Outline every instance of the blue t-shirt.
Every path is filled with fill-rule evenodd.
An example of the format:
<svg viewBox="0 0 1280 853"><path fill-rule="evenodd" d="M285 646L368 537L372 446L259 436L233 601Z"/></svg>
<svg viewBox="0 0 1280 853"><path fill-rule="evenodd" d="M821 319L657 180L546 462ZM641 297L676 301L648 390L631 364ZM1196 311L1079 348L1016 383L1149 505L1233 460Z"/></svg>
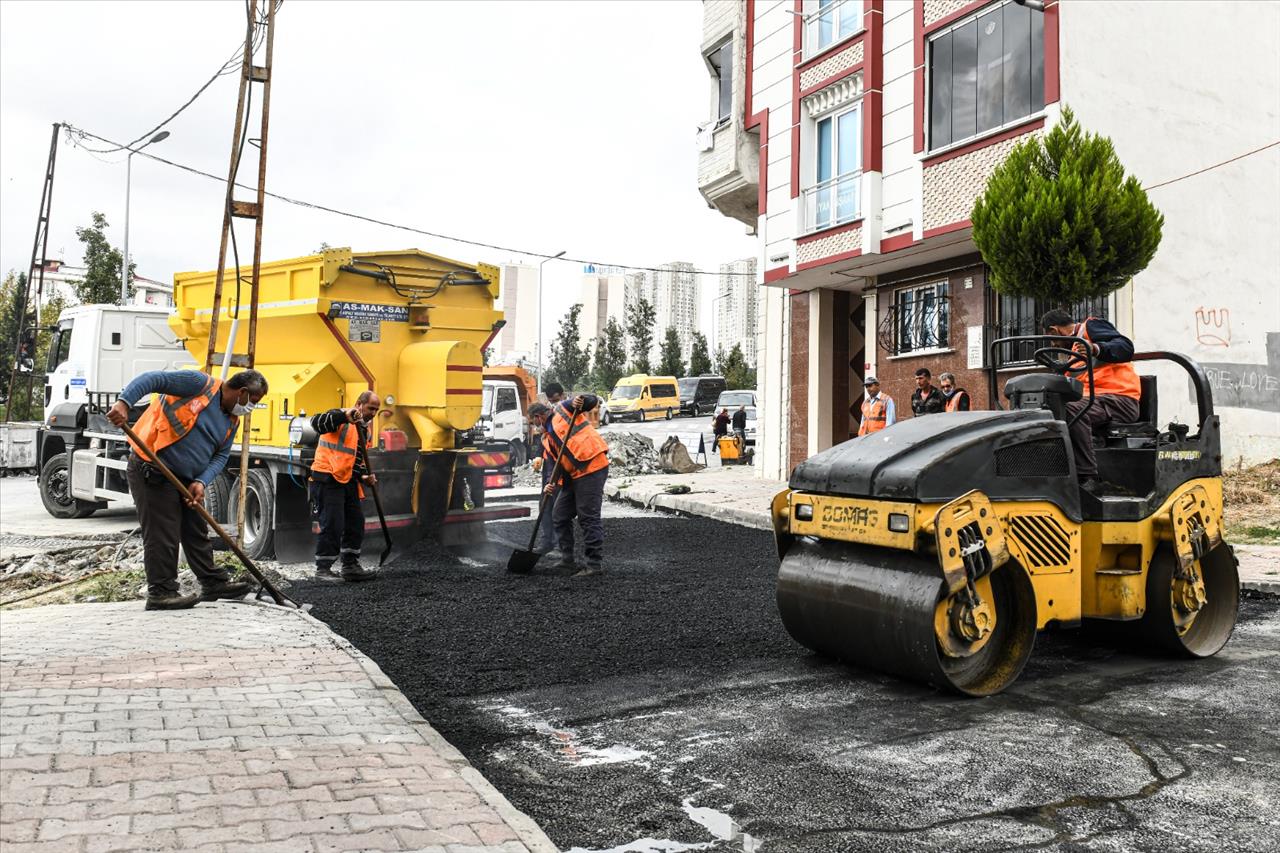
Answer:
<svg viewBox="0 0 1280 853"><path fill-rule="evenodd" d="M197 481L207 485L220 473L228 460L233 437L228 432L235 419L223 410L219 397L215 397L199 414L191 430L181 439L159 451L159 458L178 478L187 482ZM125 387L119 399L131 406L137 405L151 394L171 395L184 398L201 394L209 378L206 374L192 370L150 371L139 375Z"/></svg>

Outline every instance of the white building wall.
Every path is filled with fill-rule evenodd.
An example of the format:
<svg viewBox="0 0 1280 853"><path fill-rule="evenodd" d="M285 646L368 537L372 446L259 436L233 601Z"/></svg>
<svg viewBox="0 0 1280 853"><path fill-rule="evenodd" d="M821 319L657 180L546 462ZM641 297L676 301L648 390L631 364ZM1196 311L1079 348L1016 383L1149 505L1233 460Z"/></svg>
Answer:
<svg viewBox="0 0 1280 853"><path fill-rule="evenodd" d="M913 149L914 115L914 27L913 4L908 0L887 0L884 9L883 39L884 53L882 113L882 227L886 237L907 233L901 226L908 222L916 225L914 212L921 189L921 174L919 159Z"/></svg>
<svg viewBox="0 0 1280 853"><path fill-rule="evenodd" d="M583 307L580 317L580 346L593 346L597 338L603 335L610 318L625 327L625 276L621 274L599 274L589 273L583 275L579 300Z"/></svg>
<svg viewBox="0 0 1280 853"><path fill-rule="evenodd" d="M1072 106L1084 128L1111 136L1121 162L1146 186L1163 183L1280 139L1280 64L1275 59L1280 43L1280 4L1181 2L1159 4L1158 12L1147 4L1062 3L1061 8L1061 79L1063 102ZM1224 461L1256 462L1280 456L1280 206L1280 148L1272 148L1208 172L1148 190L1150 198L1165 216L1162 242L1152 264L1132 282L1132 294L1116 300L1121 310L1131 305L1131 316L1116 319L1131 326L1137 349L1182 351L1205 365L1215 384L1215 406L1222 420ZM1196 410L1184 372L1172 365L1154 370L1144 363L1138 370L1159 375L1161 421L1196 422ZM1230 385L1249 385L1244 401Z"/></svg>
<svg viewBox="0 0 1280 853"><path fill-rule="evenodd" d="M503 359L512 356L531 357L536 354L538 339L538 309L539 287L537 267L523 264L504 264L501 271L499 304L503 312L506 323L499 333L496 343L497 357Z"/></svg>

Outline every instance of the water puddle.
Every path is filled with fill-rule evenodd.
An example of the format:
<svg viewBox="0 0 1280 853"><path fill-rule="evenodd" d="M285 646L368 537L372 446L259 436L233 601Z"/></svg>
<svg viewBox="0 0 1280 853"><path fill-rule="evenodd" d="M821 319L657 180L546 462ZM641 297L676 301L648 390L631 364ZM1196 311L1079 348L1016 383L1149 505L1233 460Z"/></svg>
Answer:
<svg viewBox="0 0 1280 853"><path fill-rule="evenodd" d="M488 708L510 719L513 724L524 726L547 738L555 752L557 759L571 765L585 767L609 764L645 762L652 757L652 753L623 744L601 744L591 737L583 738L575 730L556 726L529 710L513 706L497 706Z"/></svg>
<svg viewBox="0 0 1280 853"><path fill-rule="evenodd" d="M757 853L763 849L765 843L743 832L729 814L709 807L693 806L691 798L680 803L687 816L713 836L713 840L701 842L681 842L668 839L656 839L648 837L610 848L593 849L574 847L564 853L684 853L688 851L706 850L723 842L729 842L746 853Z"/></svg>

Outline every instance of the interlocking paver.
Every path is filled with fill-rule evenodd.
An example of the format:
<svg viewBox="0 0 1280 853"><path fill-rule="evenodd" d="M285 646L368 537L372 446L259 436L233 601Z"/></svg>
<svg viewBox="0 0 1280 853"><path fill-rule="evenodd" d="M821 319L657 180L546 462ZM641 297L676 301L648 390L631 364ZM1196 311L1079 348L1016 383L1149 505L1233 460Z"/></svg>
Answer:
<svg viewBox="0 0 1280 853"><path fill-rule="evenodd" d="M147 612L133 604L71 605L5 613L0 628L0 830L5 853L27 849L90 851L165 849L236 851L424 850L430 853L551 853L555 848L418 715L378 668L321 624L301 613L251 604L218 603L179 613Z"/></svg>

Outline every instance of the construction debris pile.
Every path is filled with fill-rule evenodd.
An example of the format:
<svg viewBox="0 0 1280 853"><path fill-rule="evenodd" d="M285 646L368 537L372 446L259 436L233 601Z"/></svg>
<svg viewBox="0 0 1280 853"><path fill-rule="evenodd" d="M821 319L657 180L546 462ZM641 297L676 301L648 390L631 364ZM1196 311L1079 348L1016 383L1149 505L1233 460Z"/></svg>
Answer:
<svg viewBox="0 0 1280 853"><path fill-rule="evenodd" d="M608 432L602 434L608 445L611 477L631 476L660 473L659 457L650 438L634 432Z"/></svg>

